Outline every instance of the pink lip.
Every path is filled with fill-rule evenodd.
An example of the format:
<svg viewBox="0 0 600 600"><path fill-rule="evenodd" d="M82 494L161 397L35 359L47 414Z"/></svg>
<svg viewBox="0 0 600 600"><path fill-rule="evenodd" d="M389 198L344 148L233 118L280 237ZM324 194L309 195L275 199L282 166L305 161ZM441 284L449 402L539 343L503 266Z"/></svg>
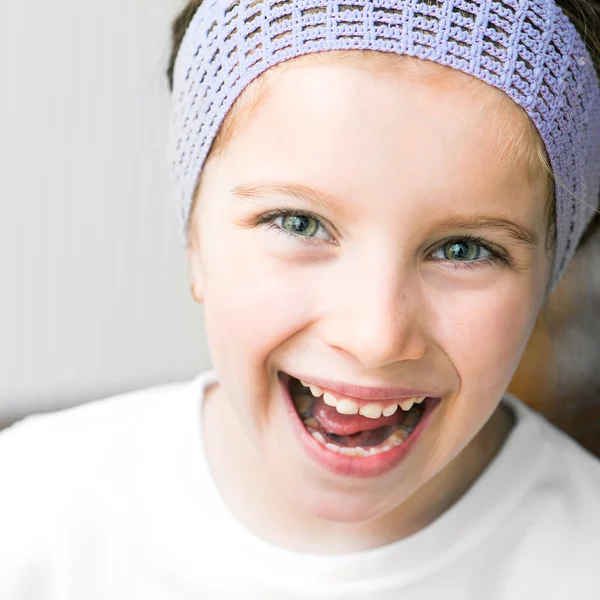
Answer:
<svg viewBox="0 0 600 600"><path fill-rule="evenodd" d="M439 392L408 388L376 387L368 387L312 377L308 378L304 378L300 376L292 375L295 378L305 382L339 394L348 397L367 400L382 401L393 400L406 398L423 397L434 398L443 396Z"/></svg>
<svg viewBox="0 0 600 600"><path fill-rule="evenodd" d="M362 478L370 478L380 476L396 467L408 454L429 422L433 411L441 402L441 398L428 398L425 402L425 413L412 433L403 444L386 452L366 457L351 457L340 454L325 447L309 434L295 409L289 389L289 382L290 376L280 372L279 377L291 422L296 438L312 460L333 474L349 477Z"/></svg>

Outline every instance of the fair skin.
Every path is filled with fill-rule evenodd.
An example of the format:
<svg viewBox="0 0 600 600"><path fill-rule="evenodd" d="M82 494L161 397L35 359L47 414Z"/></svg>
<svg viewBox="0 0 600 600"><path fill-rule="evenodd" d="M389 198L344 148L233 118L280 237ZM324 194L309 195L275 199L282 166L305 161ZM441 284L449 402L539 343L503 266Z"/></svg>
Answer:
<svg viewBox="0 0 600 600"><path fill-rule="evenodd" d="M189 254L194 295L205 307L208 341L221 384L209 389L204 407L205 442L210 465L220 492L234 514L257 535L275 544L294 550L321 552L360 550L393 542L425 527L463 495L499 451L513 424L509 413L499 402L519 362L541 306L550 273L550 258L546 249L545 180L511 158L508 136L517 119L503 94L461 74L436 71L423 75L400 64L386 70L333 61L294 66L280 75L220 154L211 158L204 168ZM307 455L291 430L278 379L279 371L369 386L425 387L438 390L442 400L427 427L404 460L388 472L364 479L330 472ZM276 209L298 209L313 212L321 221L309 221L312 236L286 235L281 216L270 225L258 221ZM477 260L458 261L445 242L470 233L509 257L510 265L494 259L477 243L465 242ZM466 228L465 221L491 216L523 227L538 240L527 244L504 229L484 224ZM327 205L295 196L288 186L309 186ZM239 197L231 191L238 186L257 186L252 197Z"/></svg>

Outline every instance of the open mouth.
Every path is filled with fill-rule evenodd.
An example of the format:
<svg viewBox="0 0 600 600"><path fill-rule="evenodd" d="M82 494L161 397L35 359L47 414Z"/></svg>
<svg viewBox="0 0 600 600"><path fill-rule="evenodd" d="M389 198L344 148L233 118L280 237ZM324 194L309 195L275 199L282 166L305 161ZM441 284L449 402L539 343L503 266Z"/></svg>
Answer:
<svg viewBox="0 0 600 600"><path fill-rule="evenodd" d="M388 452L404 444L415 430L424 416L438 399L422 397L393 401L369 402L340 396L288 376L288 388L296 411L307 432L321 445L331 451L350 457L368 457Z"/></svg>

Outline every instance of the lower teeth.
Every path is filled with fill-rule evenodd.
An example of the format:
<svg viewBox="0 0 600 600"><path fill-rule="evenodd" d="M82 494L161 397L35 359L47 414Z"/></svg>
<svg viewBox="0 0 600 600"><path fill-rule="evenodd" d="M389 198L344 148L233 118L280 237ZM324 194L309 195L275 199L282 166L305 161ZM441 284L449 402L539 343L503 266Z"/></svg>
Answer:
<svg viewBox="0 0 600 600"><path fill-rule="evenodd" d="M377 446L365 448L359 446L355 447L347 447L328 441L321 432L315 429L318 425L318 421L313 417L306 418L303 422L309 433L322 445L332 451L352 457L366 457L386 452L401 445L410 435L414 430L421 417L420 408L410 410L402 425L388 436L386 440Z"/></svg>
<svg viewBox="0 0 600 600"><path fill-rule="evenodd" d="M332 442L327 442L321 432L317 431L311 431L311 428L307 428L313 437L321 444L330 450L347 456L356 457L364 457L371 456L389 451L393 448L401 445L413 431L402 427L393 432L381 445L365 449L359 446L350 448L339 445Z"/></svg>

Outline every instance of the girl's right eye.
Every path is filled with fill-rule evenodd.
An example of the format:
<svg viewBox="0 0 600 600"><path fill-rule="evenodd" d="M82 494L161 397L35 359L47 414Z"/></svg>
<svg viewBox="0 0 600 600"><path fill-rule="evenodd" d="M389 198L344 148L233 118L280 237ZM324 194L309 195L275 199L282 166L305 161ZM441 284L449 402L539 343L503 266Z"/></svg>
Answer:
<svg viewBox="0 0 600 600"><path fill-rule="evenodd" d="M277 209L277 210L265 215L260 218L260 224L266 224L269 228L273 228L280 232L289 235L290 238L299 239L303 242L313 243L316 241L333 241L332 237L327 231L323 225L320 218L312 213L301 210L293 210Z"/></svg>

